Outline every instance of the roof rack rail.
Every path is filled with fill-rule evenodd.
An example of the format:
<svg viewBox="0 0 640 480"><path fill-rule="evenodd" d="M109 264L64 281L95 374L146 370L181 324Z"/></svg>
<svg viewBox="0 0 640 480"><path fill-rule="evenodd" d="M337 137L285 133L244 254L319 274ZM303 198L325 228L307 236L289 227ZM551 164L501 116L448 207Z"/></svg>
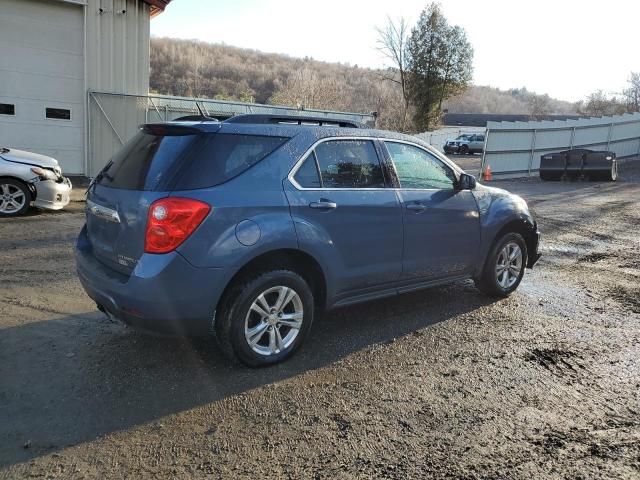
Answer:
<svg viewBox="0 0 640 480"><path fill-rule="evenodd" d="M290 124L296 125L327 126L336 126L346 128L365 128L364 124L354 121L336 118L324 117L318 117L294 115L279 115L257 114L242 114L230 118L224 121L226 123L261 124L281 124L285 125Z"/></svg>

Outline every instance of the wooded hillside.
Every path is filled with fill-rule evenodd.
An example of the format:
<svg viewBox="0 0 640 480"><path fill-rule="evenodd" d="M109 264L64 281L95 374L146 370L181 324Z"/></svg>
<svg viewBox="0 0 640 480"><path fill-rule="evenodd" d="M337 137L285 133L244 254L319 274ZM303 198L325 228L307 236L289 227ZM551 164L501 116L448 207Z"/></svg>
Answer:
<svg viewBox="0 0 640 480"><path fill-rule="evenodd" d="M151 91L164 94L238 100L315 108L361 112L379 111L379 127L397 129L402 98L397 84L383 78L382 71L336 63L321 62L310 58L294 58L280 54L266 53L219 44L212 44L196 41L165 38L151 38ZM552 99L545 95L536 95L524 89L502 90L484 86L473 86L464 93L447 101L443 107L452 113L490 113L537 114L541 109L548 114L575 114L575 104Z"/></svg>

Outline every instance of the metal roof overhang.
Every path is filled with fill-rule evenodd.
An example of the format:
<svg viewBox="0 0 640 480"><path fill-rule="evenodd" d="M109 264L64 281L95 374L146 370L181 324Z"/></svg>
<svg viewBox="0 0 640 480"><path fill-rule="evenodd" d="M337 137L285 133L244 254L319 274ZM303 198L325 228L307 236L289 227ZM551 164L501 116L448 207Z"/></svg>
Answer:
<svg viewBox="0 0 640 480"><path fill-rule="evenodd" d="M153 17L161 13L162 13L171 0L142 0L146 3L150 5L150 13L151 17Z"/></svg>
<svg viewBox="0 0 640 480"><path fill-rule="evenodd" d="M161 13L172 0L141 0L150 5L150 15L152 18ZM86 0L59 0L67 3L71 3L86 6L89 2Z"/></svg>

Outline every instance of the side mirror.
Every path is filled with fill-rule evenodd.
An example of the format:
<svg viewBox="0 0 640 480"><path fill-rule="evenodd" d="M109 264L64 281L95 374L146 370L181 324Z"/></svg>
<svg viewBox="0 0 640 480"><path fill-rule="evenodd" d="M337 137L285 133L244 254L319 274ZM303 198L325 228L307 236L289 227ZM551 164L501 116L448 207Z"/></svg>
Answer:
<svg viewBox="0 0 640 480"><path fill-rule="evenodd" d="M458 190L472 190L476 188L476 178L473 176L463 172L460 176L458 183Z"/></svg>

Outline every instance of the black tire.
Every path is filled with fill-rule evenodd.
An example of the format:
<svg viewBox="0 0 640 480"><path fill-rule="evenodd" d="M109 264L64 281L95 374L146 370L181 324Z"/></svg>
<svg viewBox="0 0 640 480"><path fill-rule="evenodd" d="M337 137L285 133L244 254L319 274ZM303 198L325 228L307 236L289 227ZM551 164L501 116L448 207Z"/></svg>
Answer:
<svg viewBox="0 0 640 480"><path fill-rule="evenodd" d="M541 180L546 181L560 181L561 179L561 175L563 174L552 173L540 171L540 176Z"/></svg>
<svg viewBox="0 0 640 480"><path fill-rule="evenodd" d="M617 181L618 177L618 166L616 161L614 160L611 165L611 169L604 171L599 171L595 173L590 173L592 174L587 173L586 176L589 181L604 181L608 182L612 181L613 182Z"/></svg>
<svg viewBox="0 0 640 480"><path fill-rule="evenodd" d="M464 155L470 154L469 153L469 149L468 145L463 145L459 147L459 154Z"/></svg>
<svg viewBox="0 0 640 480"><path fill-rule="evenodd" d="M215 335L221 349L226 356L233 360L238 360L248 366L253 367L259 367L271 365L281 362L293 355L303 342L310 330L314 317L314 296L308 284L298 273L288 270L277 270L263 273L254 278L231 287L222 302L215 321ZM258 301L258 297L265 292L280 287L285 287L294 291L301 302L302 308L302 324L293 339L291 344L276 353L260 354L252 349L245 335L245 321L254 320L254 313L249 313L253 303ZM268 331L262 334L261 342L265 337L270 337L272 330L280 335L283 329L287 332L294 331L287 326L268 326ZM270 348L267 346L257 345L257 348ZM263 319L256 322L267 324Z"/></svg>
<svg viewBox="0 0 640 480"><path fill-rule="evenodd" d="M527 247L523 237L518 233L512 232L504 235L497 240L492 247L486 260L483 269L479 278L475 279L475 283L477 288L488 296L497 297L507 297L517 289L524 275L527 261ZM515 244L520 248L521 254L521 260L518 274L513 283L506 286L500 284L498 277L497 268L499 258L505 247L510 244ZM508 272L507 275L512 276Z"/></svg>
<svg viewBox="0 0 640 480"><path fill-rule="evenodd" d="M26 184L18 180L10 178L0 179L0 217L13 217L22 215L26 213L30 207L32 199L31 193ZM2 197L5 193L5 187L11 190L10 194L18 194L19 191L22 195L23 200L21 207L15 210L7 211L2 208L4 198Z"/></svg>
<svg viewBox="0 0 640 480"><path fill-rule="evenodd" d="M609 181L613 181L613 182L617 181L618 176L618 172L617 163L614 158L614 160L612 163L611 171L609 172L607 180Z"/></svg>

